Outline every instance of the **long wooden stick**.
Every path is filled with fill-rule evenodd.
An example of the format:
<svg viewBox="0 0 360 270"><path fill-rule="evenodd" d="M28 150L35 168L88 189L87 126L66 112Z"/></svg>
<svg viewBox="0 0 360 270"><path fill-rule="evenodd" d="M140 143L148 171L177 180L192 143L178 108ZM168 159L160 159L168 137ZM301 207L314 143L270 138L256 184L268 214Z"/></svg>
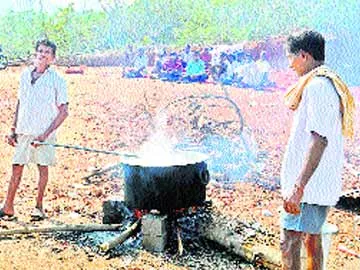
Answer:
<svg viewBox="0 0 360 270"><path fill-rule="evenodd" d="M0 231L0 236L12 235L19 234L44 233L49 233L63 231L78 231L82 232L101 231L116 231L120 229L123 225L119 224L68 224L64 225L44 227L26 227L17 229L3 230Z"/></svg>
<svg viewBox="0 0 360 270"><path fill-rule="evenodd" d="M50 143L46 142L34 141L35 144L52 146L55 147L60 147L70 149L80 150L90 152L100 153L112 155L120 156L128 158L138 158L138 156L134 154L121 152L111 151L94 149L92 148L85 147L73 145L57 144Z"/></svg>
<svg viewBox="0 0 360 270"><path fill-rule="evenodd" d="M105 252L117 246L117 245L121 244L126 240L132 235L133 235L136 230L140 224L141 220L140 219L135 222L123 232L118 236L114 238L107 242L103 243L100 245L99 246L100 249Z"/></svg>

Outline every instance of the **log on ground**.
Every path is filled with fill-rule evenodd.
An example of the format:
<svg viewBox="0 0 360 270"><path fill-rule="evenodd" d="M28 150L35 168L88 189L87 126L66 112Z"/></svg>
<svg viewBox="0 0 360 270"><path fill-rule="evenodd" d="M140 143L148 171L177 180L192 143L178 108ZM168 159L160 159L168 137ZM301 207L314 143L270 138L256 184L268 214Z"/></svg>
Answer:
<svg viewBox="0 0 360 270"><path fill-rule="evenodd" d="M4 236L20 234L43 233L48 233L64 231L77 231L81 232L102 231L116 231L120 230L123 225L119 224L68 224L64 225L57 226L39 227L27 227L16 229L4 230L0 231L0 236Z"/></svg>
<svg viewBox="0 0 360 270"><path fill-rule="evenodd" d="M206 239L213 241L219 244L227 249L231 252L240 256L246 260L254 264L259 264L271 270L281 269L281 256L280 251L265 245L258 244L254 244L246 243L246 240L238 234L234 232L223 224L215 224L213 223L208 226L204 230L202 234Z"/></svg>

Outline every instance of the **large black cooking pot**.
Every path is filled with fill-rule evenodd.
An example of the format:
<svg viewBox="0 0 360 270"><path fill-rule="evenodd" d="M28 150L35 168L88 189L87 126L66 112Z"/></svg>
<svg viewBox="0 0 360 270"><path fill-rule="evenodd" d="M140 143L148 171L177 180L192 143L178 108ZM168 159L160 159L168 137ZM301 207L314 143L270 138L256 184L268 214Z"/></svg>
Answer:
<svg viewBox="0 0 360 270"><path fill-rule="evenodd" d="M206 197L206 186L209 181L209 173L207 169L206 156L200 153L187 151L176 152L169 161L159 161L155 158L149 159L130 158L123 162L123 166L125 179L125 202L128 207L147 210L156 209L162 212L169 212L176 209L202 205Z"/></svg>

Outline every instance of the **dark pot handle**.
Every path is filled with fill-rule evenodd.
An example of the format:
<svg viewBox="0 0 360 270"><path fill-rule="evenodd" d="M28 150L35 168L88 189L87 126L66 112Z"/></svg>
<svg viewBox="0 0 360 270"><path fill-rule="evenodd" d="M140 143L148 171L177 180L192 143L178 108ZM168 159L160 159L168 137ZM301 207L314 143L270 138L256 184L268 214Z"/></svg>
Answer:
<svg viewBox="0 0 360 270"><path fill-rule="evenodd" d="M209 182L210 178L209 171L207 169L203 169L205 170L202 170L199 176L200 178L201 183L205 185L207 185Z"/></svg>

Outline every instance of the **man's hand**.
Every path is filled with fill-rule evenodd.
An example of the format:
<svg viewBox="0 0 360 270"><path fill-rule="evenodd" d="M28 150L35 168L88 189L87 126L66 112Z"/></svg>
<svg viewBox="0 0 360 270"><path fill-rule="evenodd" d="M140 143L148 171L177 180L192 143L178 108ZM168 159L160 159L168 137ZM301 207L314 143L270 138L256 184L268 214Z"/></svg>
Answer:
<svg viewBox="0 0 360 270"><path fill-rule="evenodd" d="M41 145L36 142L44 142L47 138L49 136L47 136L43 134L35 138L31 145L36 148L39 146Z"/></svg>
<svg viewBox="0 0 360 270"><path fill-rule="evenodd" d="M6 136L7 143L12 146L13 146L14 148L17 143L17 135L16 133L12 133L12 134Z"/></svg>
<svg viewBox="0 0 360 270"><path fill-rule="evenodd" d="M284 198L284 201L283 206L286 212L291 214L298 215L300 212L300 203L303 196L303 188L299 186L295 185L295 186L290 196Z"/></svg>

